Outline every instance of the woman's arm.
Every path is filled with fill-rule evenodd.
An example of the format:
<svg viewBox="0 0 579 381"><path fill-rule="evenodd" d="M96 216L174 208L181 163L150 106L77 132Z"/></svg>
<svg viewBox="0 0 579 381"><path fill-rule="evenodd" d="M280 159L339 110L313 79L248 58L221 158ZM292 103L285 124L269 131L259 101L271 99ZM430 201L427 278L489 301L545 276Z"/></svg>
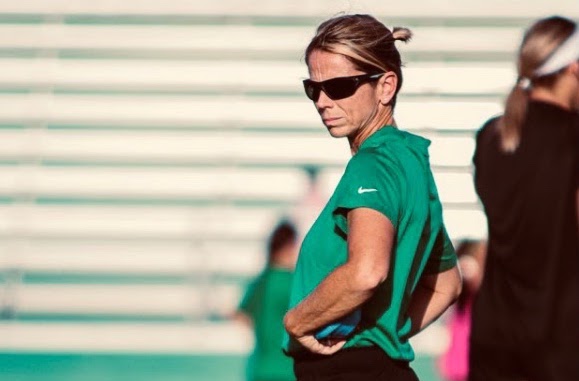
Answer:
<svg viewBox="0 0 579 381"><path fill-rule="evenodd" d="M412 325L410 335L412 336L424 329L441 315L458 297L462 288L461 274L457 265L450 269L437 274L423 275L417 286L413 294L408 313L411 319Z"/></svg>
<svg viewBox="0 0 579 381"><path fill-rule="evenodd" d="M367 208L356 208L348 212L348 258L346 263L338 267L325 278L307 298L287 313L284 319L284 324L288 333L313 352L324 354L332 354L341 348L345 342L330 346L322 345L313 336L314 331L350 313L370 298L378 286L385 280L389 270L391 253L395 232L393 225L386 216L375 210Z"/></svg>
<svg viewBox="0 0 579 381"><path fill-rule="evenodd" d="M253 319L246 312L239 310L229 316L229 320L231 320L241 324L247 327L249 327L253 328Z"/></svg>

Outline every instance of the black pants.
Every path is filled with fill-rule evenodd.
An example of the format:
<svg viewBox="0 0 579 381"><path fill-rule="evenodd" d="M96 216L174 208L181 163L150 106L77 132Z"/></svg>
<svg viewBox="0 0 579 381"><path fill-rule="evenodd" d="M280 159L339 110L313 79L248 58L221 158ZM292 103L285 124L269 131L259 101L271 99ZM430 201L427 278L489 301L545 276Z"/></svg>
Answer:
<svg viewBox="0 0 579 381"><path fill-rule="evenodd" d="M294 358L294 371L298 381L357 381L374 380L378 381L382 380L386 381L418 381L418 378L407 362L394 360L389 357L380 349L376 347L370 347L366 348L352 348L344 349L330 356L312 354Z"/></svg>
<svg viewBox="0 0 579 381"><path fill-rule="evenodd" d="M579 348L547 348L543 345L522 345L516 350L497 347L492 347L471 343L469 358L469 381L518 381L522 380L531 381L579 381Z"/></svg>

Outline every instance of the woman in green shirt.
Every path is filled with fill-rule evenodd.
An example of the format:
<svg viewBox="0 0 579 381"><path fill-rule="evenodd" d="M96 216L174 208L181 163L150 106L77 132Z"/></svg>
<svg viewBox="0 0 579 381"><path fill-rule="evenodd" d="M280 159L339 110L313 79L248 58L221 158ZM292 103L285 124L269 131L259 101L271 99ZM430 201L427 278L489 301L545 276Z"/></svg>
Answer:
<svg viewBox="0 0 579 381"><path fill-rule="evenodd" d="M288 306L292 274L297 254L298 234L293 224L287 221L282 221L273 230L268 241L268 264L261 274L250 284L239 306L237 317L248 322L253 326L255 337L255 345L254 350L248 362L247 373L247 381L291 381L295 380L290 359L284 355L280 348L283 332L282 320Z"/></svg>
<svg viewBox="0 0 579 381"><path fill-rule="evenodd" d="M456 255L443 224L441 206L430 168L428 153L429 140L397 129L393 116L396 96L402 84L401 59L394 42L410 40L411 32L405 28L389 29L370 15L347 15L330 19L320 25L305 54L310 76L304 83L306 94L312 100L331 137L347 137L352 157L333 195L305 238L301 248L293 282L289 311L283 320L287 332L283 349L294 358L294 370L298 380L417 380L408 363L415 357L408 339L436 319L457 297L461 288L460 274L456 266ZM340 335L327 334L327 328L333 326ZM356 329L347 336L348 326Z"/></svg>

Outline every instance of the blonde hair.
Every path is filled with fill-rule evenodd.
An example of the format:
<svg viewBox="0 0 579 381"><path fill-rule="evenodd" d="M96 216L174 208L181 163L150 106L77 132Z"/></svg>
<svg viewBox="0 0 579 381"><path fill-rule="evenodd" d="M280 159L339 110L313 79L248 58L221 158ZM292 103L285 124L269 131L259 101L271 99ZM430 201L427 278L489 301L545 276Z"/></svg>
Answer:
<svg viewBox="0 0 579 381"><path fill-rule="evenodd" d="M517 65L518 77L516 83L507 97L503 116L499 119L498 124L502 150L506 152L514 152L519 145L522 133L522 127L526 116L530 87L538 85L550 87L556 80L560 72L538 77L534 73L574 31L576 24L571 20L557 16L553 16L538 21L529 28L525 34L518 52Z"/></svg>
<svg viewBox="0 0 579 381"><path fill-rule="evenodd" d="M306 62L309 66L309 58L314 49L343 55L353 63L357 69L371 74L390 71L394 72L398 78L396 93L391 102L393 108L394 107L397 95L402 85L401 58L394 42L398 40L406 42L412 37L412 33L408 28L394 27L392 31L372 16L356 14L357 15L345 15L329 19L320 24L315 35L306 49L305 54Z"/></svg>

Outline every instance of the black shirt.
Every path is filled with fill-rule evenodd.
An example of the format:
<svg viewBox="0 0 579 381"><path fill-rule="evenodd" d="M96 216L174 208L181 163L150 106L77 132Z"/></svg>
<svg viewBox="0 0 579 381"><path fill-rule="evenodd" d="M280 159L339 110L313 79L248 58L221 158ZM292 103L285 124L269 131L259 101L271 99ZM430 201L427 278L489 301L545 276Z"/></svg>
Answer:
<svg viewBox="0 0 579 381"><path fill-rule="evenodd" d="M489 233L488 253L484 279L475 304L471 337L475 342L516 348L522 344L529 343L579 347L579 255L576 195L578 186L579 162L579 115L547 103L530 101L523 128L520 145L514 153L506 153L501 150L496 118L488 121L478 133L474 158L475 172L475 186L487 216Z"/></svg>

